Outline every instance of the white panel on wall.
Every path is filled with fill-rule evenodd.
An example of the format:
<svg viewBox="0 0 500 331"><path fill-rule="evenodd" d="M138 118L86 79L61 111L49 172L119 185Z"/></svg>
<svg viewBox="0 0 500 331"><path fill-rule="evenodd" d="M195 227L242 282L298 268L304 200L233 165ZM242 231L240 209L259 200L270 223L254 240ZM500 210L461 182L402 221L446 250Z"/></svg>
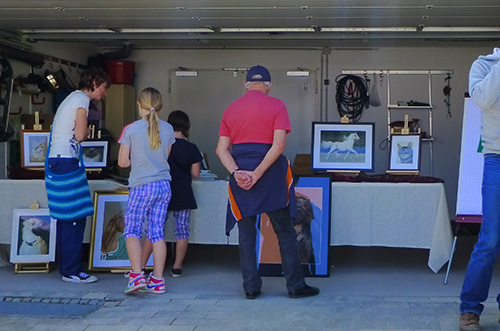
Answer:
<svg viewBox="0 0 500 331"><path fill-rule="evenodd" d="M175 76L175 70L170 72L171 87L169 89L168 103L169 107L162 115L166 120L170 111L177 110L181 110L188 114L191 123L190 136L190 141L196 144L201 151L207 154L209 166L212 172L216 174L221 178L227 177L227 171L223 168L216 155L215 150L218 138L218 133L221 119L224 111L232 101L242 95L243 91L242 79L239 74L235 76L232 71L214 70L202 70L198 71L198 76L194 77L181 77Z"/></svg>

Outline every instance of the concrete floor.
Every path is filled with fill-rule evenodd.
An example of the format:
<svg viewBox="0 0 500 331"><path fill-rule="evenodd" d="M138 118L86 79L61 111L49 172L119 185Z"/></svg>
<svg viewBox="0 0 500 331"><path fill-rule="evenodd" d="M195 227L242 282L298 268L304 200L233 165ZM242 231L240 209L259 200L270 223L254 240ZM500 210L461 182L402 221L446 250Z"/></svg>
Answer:
<svg viewBox="0 0 500 331"><path fill-rule="evenodd" d="M280 277L264 277L263 294L255 300L246 300L241 285L237 246L191 245L185 263L183 277L170 278L170 260L166 271L167 293L163 295L142 294L128 295L123 294L126 282L122 274L98 273L99 282L83 285L62 282L56 269L46 274L14 274L12 265L0 267L0 302L6 307L26 307L13 313L0 312L0 330L166 330L327 330L458 330L459 295L468 259L476 237L470 236L459 239L448 285L442 285L446 266L436 275L427 266L428 250L372 247L332 247L330 251L331 271L330 277L306 279L308 283L321 289L320 296L303 299L291 299L287 297L284 279ZM500 330L497 320L499 312L495 300L496 295L500 289L500 277L496 270L491 292L481 319L483 330ZM64 311L75 312L75 305L92 305L92 312L82 311L80 315L65 316ZM35 311L33 303L41 303L36 306L51 305L52 309L42 316Z"/></svg>

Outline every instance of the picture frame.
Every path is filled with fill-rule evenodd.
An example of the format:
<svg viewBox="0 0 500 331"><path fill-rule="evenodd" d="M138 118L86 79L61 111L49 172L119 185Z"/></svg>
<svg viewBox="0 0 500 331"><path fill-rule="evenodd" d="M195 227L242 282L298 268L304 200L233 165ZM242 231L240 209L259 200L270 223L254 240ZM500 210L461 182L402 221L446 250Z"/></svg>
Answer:
<svg viewBox="0 0 500 331"><path fill-rule="evenodd" d="M108 141L82 141L81 144L83 159L86 168L104 168L107 166L108 148Z"/></svg>
<svg viewBox="0 0 500 331"><path fill-rule="evenodd" d="M47 152L48 145L50 137L50 130L21 130L20 135L21 157L21 166L29 168L43 168L45 165L45 160Z"/></svg>
<svg viewBox="0 0 500 331"><path fill-rule="evenodd" d="M50 218L50 213L48 208L42 209L14 209L13 213L12 230L10 252L10 263L46 263L55 261L56 239L56 219Z"/></svg>
<svg viewBox="0 0 500 331"><path fill-rule="evenodd" d="M312 170L353 171L373 171L374 167L374 123L348 123L326 122L312 122Z"/></svg>
<svg viewBox="0 0 500 331"><path fill-rule="evenodd" d="M124 217L127 206L129 193L128 190L115 190L111 191L94 191L94 206L95 212L93 218L91 233L90 244L89 271L106 271L121 270L125 271L130 270L131 267L126 248L123 233L125 225L124 221ZM153 259L151 255L146 267L153 267Z"/></svg>
<svg viewBox="0 0 500 331"><path fill-rule="evenodd" d="M295 194L297 198L297 217L294 221L294 227L297 233L299 252L301 262L305 275L309 277L328 277L330 273L329 255L330 239L330 228L331 182L330 177L314 176L316 177L299 177L295 189ZM267 214L263 214L258 216L257 253L259 274L263 276L282 276L281 257L277 238Z"/></svg>
<svg viewBox="0 0 500 331"><path fill-rule="evenodd" d="M389 171L407 171L418 172L420 171L421 157L421 134L407 134L403 135L393 134L390 138L390 140Z"/></svg>

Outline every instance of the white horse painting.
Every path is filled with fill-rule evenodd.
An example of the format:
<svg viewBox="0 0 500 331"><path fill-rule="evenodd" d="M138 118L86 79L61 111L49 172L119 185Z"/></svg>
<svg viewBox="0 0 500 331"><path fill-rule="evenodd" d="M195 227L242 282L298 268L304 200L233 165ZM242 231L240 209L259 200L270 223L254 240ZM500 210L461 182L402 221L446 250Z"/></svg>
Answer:
<svg viewBox="0 0 500 331"><path fill-rule="evenodd" d="M325 147L329 147L329 150L327 154L327 159L329 158L331 153L337 154L340 152L346 152L345 155L344 160L351 153L358 155L356 154L358 154L353 147L354 147L354 143L360 139L360 138L356 132L354 132L345 137L344 136L344 140L331 142L332 141L325 141L324 144Z"/></svg>

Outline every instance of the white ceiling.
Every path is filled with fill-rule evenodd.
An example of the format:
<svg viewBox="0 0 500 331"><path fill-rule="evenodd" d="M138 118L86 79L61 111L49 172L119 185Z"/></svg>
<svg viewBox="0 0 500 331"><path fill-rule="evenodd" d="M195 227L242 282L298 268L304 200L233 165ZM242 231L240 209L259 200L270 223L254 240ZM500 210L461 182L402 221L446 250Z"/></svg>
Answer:
<svg viewBox="0 0 500 331"><path fill-rule="evenodd" d="M132 43L135 48L190 48L301 47L371 47L394 46L476 46L480 44L490 45L500 40L500 0L287 0L254 0L250 1L228 0L137 0L0 0L0 40L27 41L49 40L54 41L81 41L90 42L103 48L121 47L124 42ZM128 32L124 29L167 29L160 32ZM259 32L225 32L229 29L264 29ZM81 31L64 32L65 29L85 29ZM49 29L53 31L36 31L41 29ZM201 29L206 32L185 29ZM91 31L104 30L99 34ZM184 29L177 32L172 29Z"/></svg>

